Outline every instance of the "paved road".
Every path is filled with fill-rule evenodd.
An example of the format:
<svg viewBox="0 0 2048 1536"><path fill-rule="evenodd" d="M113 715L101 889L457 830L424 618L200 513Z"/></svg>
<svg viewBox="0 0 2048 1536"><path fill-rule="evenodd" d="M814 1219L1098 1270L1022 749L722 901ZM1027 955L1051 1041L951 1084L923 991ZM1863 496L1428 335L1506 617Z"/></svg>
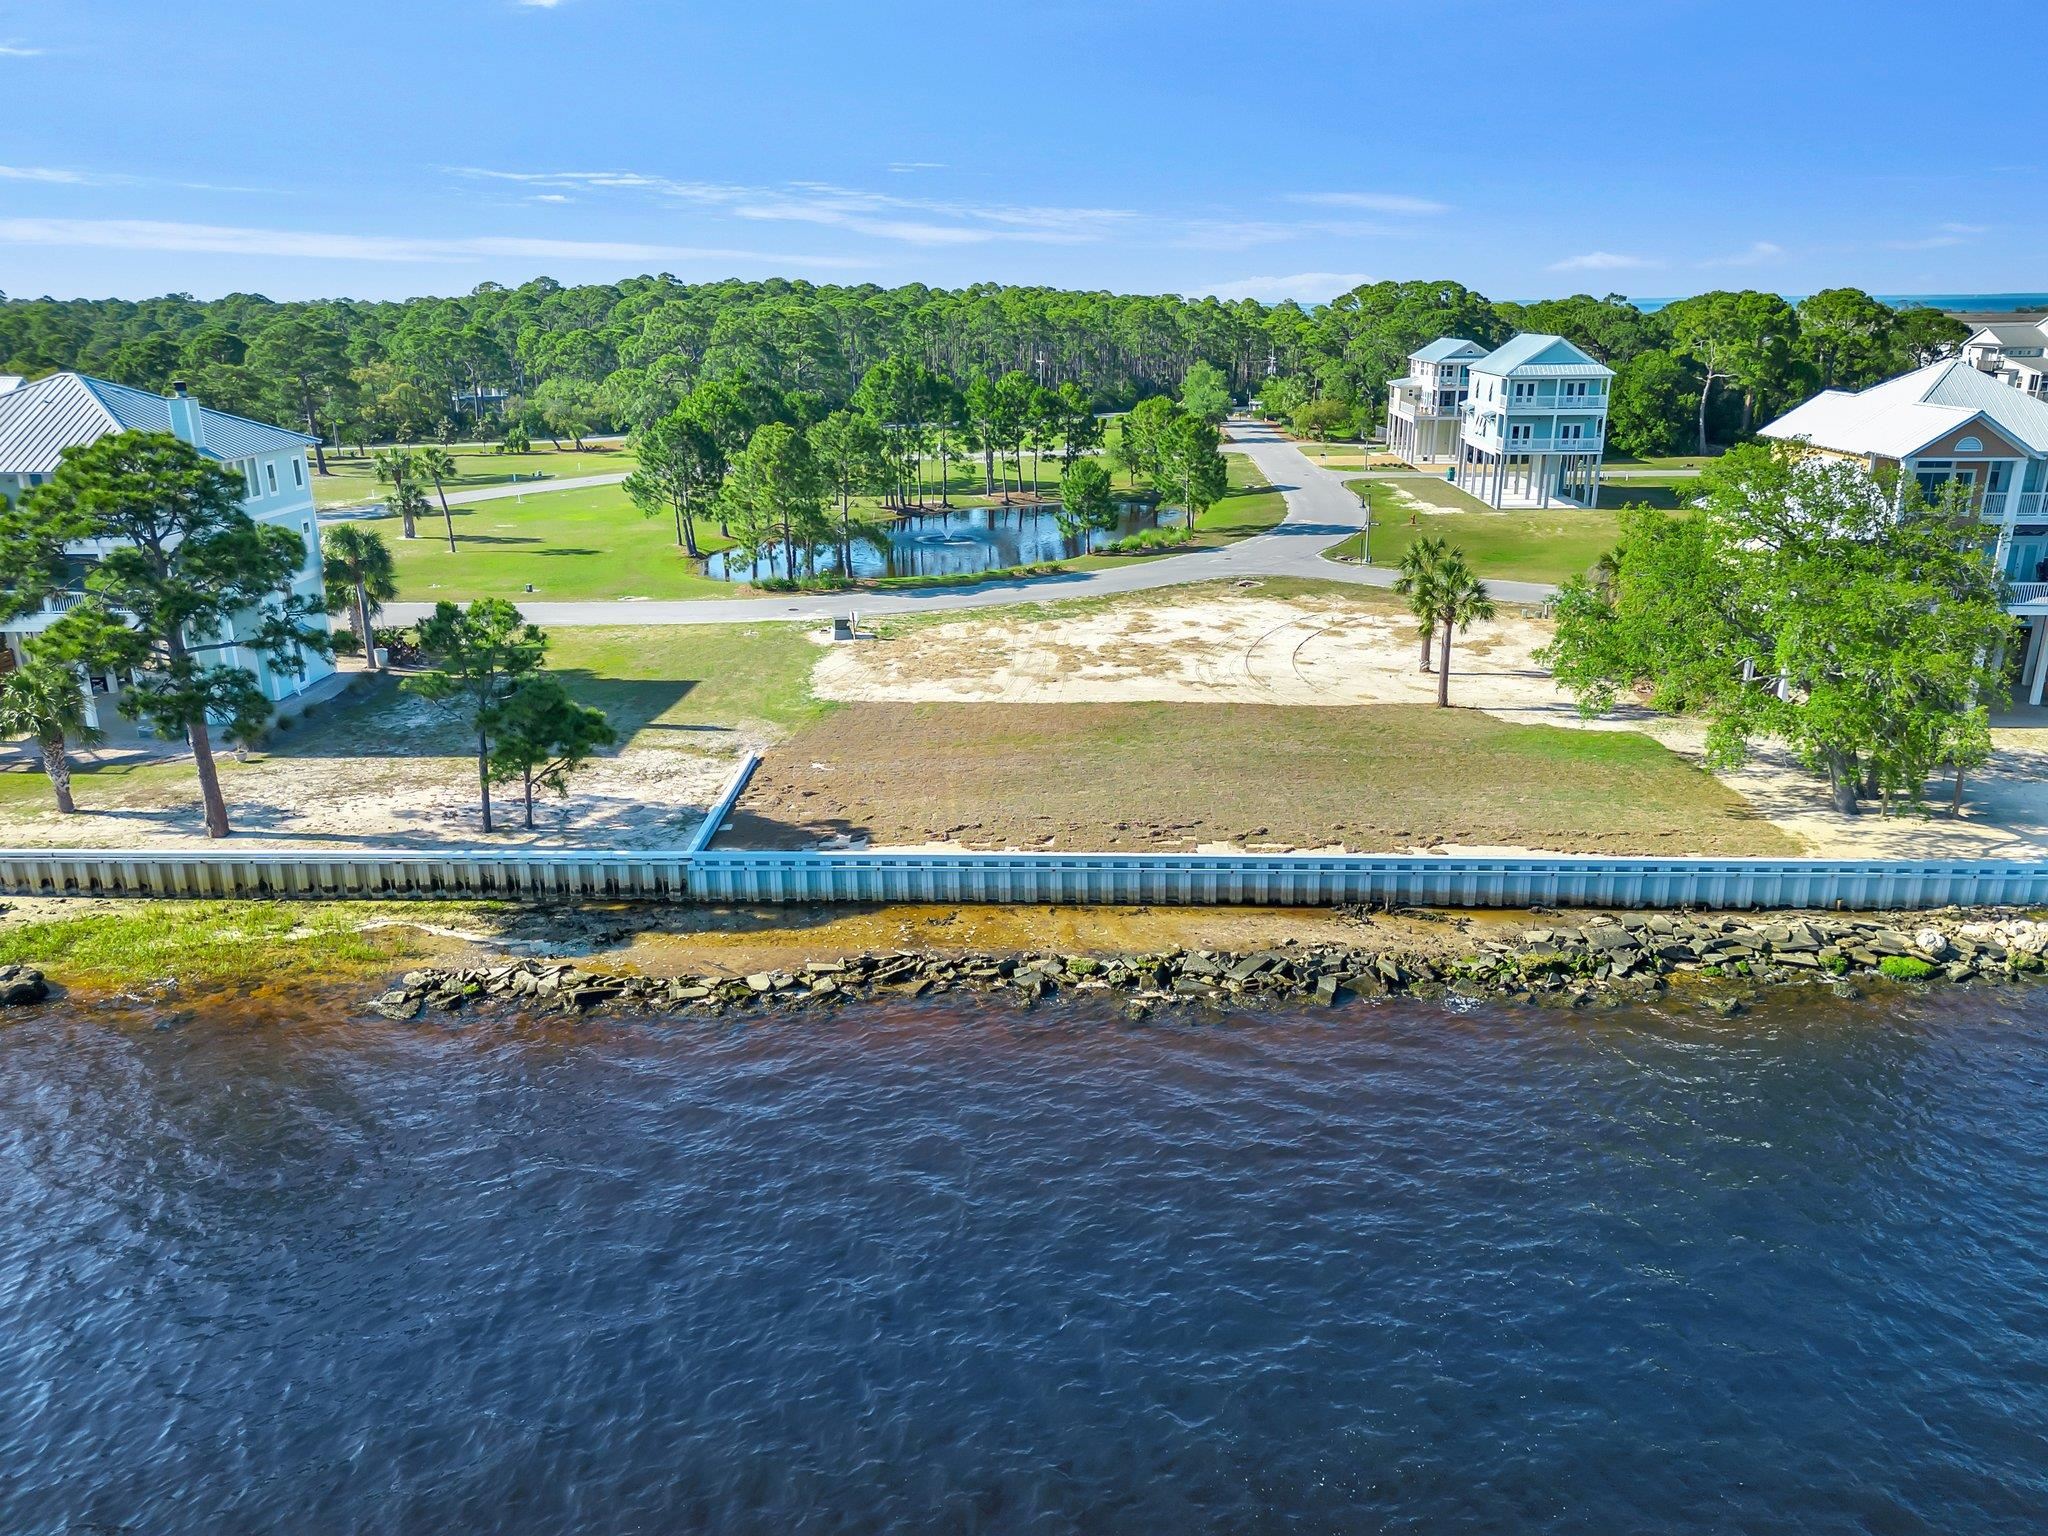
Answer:
<svg viewBox="0 0 2048 1536"><path fill-rule="evenodd" d="M520 483L461 490L448 493L447 500L451 507L540 494L618 484L626 478L626 472L525 481ZM386 506L381 500L322 509L318 516L325 521L349 521L386 515ZM439 502L429 493L429 507L438 512Z"/></svg>
<svg viewBox="0 0 2048 1536"><path fill-rule="evenodd" d="M1359 472L1320 470L1290 443L1259 425L1233 425L1228 431L1235 449L1246 454L1286 499L1287 516L1274 530L1212 551L1157 557L1103 570L900 592L862 592L690 600L530 601L519 605L528 618L544 627L715 624L770 620L818 622L853 611L866 615L969 610L1079 596L1110 595L1202 581L1268 576L1305 577L1384 587L1393 584L1394 571L1324 560L1322 552L1362 528L1365 509L1344 484ZM1495 597L1508 602L1542 602L1555 590L1543 584L1501 581L1487 584ZM393 602L384 609L388 621L404 625L428 614L431 605Z"/></svg>

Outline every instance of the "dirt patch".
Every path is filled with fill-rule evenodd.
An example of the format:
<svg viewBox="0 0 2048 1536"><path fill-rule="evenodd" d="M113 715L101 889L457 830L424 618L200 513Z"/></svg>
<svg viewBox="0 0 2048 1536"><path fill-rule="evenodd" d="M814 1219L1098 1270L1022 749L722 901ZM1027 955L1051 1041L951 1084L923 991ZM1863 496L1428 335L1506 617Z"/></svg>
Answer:
<svg viewBox="0 0 2048 1536"><path fill-rule="evenodd" d="M1594 852L1785 854L1797 849L1710 776L1638 734L1511 726L1476 711L1413 706L1364 707L1145 703L1052 705L853 705L822 718L769 755L718 841L719 847L910 846L1210 851L1226 849L1406 850L1452 844Z"/></svg>

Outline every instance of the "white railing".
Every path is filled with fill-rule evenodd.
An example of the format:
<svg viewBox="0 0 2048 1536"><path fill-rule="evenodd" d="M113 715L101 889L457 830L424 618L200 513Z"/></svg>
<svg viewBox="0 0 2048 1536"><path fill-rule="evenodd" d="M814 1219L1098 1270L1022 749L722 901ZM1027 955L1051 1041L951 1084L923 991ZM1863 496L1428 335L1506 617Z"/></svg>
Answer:
<svg viewBox="0 0 2048 1536"><path fill-rule="evenodd" d="M1368 903L1453 907L1531 906L1910 909L1951 905L2048 905L2048 863L2012 861L1865 861L1552 856L1512 858L1294 854L1250 855L993 853L547 852L494 850L441 851L227 851L27 850L0 853L0 893L16 895L340 899L505 898L744 902L924 902L1064 904L1309 905Z"/></svg>
<svg viewBox="0 0 2048 1536"><path fill-rule="evenodd" d="M1596 454L1603 452L1603 440L1598 437L1570 438L1537 437L1521 438L1480 437L1471 439L1475 446L1492 453L1553 453Z"/></svg>

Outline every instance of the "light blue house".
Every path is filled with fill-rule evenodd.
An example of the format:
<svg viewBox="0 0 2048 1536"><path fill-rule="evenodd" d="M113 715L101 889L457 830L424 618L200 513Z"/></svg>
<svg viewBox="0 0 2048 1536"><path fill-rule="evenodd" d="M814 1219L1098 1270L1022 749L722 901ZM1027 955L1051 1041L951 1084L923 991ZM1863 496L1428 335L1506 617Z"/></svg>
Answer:
<svg viewBox="0 0 2048 1536"><path fill-rule="evenodd" d="M1613 371L1562 337L1524 333L1470 365L1468 395L1462 410L1457 480L1464 489L1495 507L1548 507L1556 502L1590 508L1597 504Z"/></svg>
<svg viewBox="0 0 2048 1536"><path fill-rule="evenodd" d="M305 450L314 440L300 433L205 408L180 385L167 397L75 373L60 373L0 391L0 498L12 499L55 474L64 451L125 430L171 433L238 474L245 490L241 505L256 521L287 529L303 543L306 558L290 584L292 593L322 606L323 577L316 519ZM260 616L254 611L237 617L225 635L208 637L205 646L224 663L249 670L273 703L292 699L335 671L331 662L312 652L300 653L301 672L272 666L264 656L240 643L254 634ZM47 599L40 610L0 624L0 671L11 669L22 658L24 645L78 600L74 592ZM110 674L88 678L89 695L100 724L110 724L124 680ZM73 550L81 577L101 550L82 546Z"/></svg>

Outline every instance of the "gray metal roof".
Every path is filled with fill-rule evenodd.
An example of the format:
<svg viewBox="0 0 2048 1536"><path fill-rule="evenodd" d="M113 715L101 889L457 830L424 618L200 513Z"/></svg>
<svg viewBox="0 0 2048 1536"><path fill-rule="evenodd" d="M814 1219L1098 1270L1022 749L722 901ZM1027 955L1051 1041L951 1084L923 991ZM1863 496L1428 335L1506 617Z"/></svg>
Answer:
<svg viewBox="0 0 2048 1536"><path fill-rule="evenodd" d="M76 373L59 373L0 394L0 473L29 474L54 472L65 449L85 445L118 431L171 432L168 398ZM301 451L315 439L300 433L201 407L203 453L224 460L261 454Z"/></svg>

